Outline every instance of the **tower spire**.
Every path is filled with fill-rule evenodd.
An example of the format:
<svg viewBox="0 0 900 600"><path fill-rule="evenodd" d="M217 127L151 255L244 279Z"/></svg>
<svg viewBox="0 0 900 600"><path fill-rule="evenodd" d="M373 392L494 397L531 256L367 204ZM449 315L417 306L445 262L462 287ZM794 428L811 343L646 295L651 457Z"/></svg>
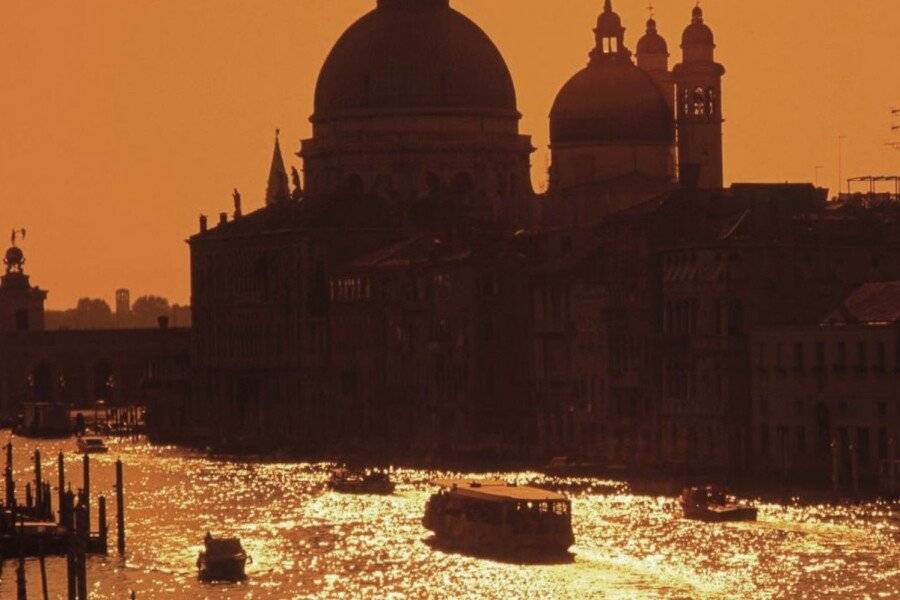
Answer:
<svg viewBox="0 0 900 600"><path fill-rule="evenodd" d="M290 192L288 182L288 177L285 166L279 140L280 134L280 130L276 129L273 154L267 186L265 201L266 206L274 203L284 201L290 199Z"/></svg>
<svg viewBox="0 0 900 600"><path fill-rule="evenodd" d="M612 1L610 0L605 0L604 7L604 12L609 13L613 12L612 5Z"/></svg>

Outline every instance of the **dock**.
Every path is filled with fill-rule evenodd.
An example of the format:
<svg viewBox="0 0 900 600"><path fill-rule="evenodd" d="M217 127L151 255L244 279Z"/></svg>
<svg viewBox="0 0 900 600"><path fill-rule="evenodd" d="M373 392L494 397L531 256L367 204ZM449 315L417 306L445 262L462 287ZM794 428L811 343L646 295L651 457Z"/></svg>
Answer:
<svg viewBox="0 0 900 600"><path fill-rule="evenodd" d="M53 505L53 490L49 482L45 481L41 453L36 449L34 456L34 479L21 486L14 478L13 463L13 447L11 443L6 446L6 465L4 475L4 500L0 510L0 561L18 559L17 579L20 589L24 589L24 558L37 558L41 560L43 573L43 559L48 556L66 557L70 599L87 600L86 559L88 555L107 555L109 550L109 527L107 519L107 501L103 495L96 498L96 528L92 527L92 502L90 484L91 462L88 454L82 455L83 487L73 491L66 479L64 453L58 453L57 462L56 511ZM121 460L116 460L117 548L120 555L125 553L124 500L124 480ZM24 489L24 498L16 491Z"/></svg>

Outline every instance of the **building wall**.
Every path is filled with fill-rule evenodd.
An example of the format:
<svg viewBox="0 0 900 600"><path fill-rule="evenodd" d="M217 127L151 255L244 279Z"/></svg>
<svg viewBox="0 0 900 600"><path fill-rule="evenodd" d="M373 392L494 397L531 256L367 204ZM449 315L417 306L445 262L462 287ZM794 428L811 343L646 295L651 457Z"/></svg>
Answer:
<svg viewBox="0 0 900 600"><path fill-rule="evenodd" d="M0 416L6 420L13 419L21 410L23 403L32 401L68 403L74 407L90 407L97 400L103 400L109 405L140 404L147 406L154 401L156 391L179 382L186 386L188 375L190 331L185 329L158 329L154 330L54 331L0 334Z"/></svg>
<svg viewBox="0 0 900 600"><path fill-rule="evenodd" d="M850 484L854 460L862 479L872 481L878 478L884 460L893 452L895 460L900 458L900 326L849 326L763 329L752 334L752 414L753 464L758 472L783 475L794 479L830 483L835 470L843 484Z"/></svg>

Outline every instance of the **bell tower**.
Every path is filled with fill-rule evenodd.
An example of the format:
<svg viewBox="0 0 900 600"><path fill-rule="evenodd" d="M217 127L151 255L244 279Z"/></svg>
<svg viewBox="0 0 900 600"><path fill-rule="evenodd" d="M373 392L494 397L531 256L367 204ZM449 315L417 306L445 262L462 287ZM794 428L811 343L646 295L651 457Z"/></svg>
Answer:
<svg viewBox="0 0 900 600"><path fill-rule="evenodd" d="M4 258L5 274L0 277L0 332L15 332L39 331L44 329L44 302L47 296L47 292L31 285L28 276L24 273L25 255L15 242L20 235L24 237L24 230L12 232L12 245L6 252Z"/></svg>
<svg viewBox="0 0 900 600"><path fill-rule="evenodd" d="M723 185L723 165L721 79L726 69L714 59L715 44L713 32L704 22L702 9L697 5L693 11L692 23L685 29L682 39L683 61L674 67L673 73L676 84L676 116L678 139L679 176L683 185L705 189L720 189Z"/></svg>

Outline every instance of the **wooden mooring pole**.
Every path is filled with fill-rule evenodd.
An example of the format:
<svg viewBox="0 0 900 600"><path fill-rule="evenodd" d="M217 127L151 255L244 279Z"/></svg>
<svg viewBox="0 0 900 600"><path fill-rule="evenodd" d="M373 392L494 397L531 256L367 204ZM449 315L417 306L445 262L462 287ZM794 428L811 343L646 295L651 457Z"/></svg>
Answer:
<svg viewBox="0 0 900 600"><path fill-rule="evenodd" d="M24 546L24 519L22 519L19 529L19 557L18 566L16 572L16 580L17 600L27 600L27 591L25 569ZM15 530L15 513L12 514L12 526Z"/></svg>
<svg viewBox="0 0 900 600"><path fill-rule="evenodd" d="M39 508L43 509L43 495L44 489L42 475L41 454L39 449L36 449L34 455L35 487L35 503Z"/></svg>
<svg viewBox="0 0 900 600"><path fill-rule="evenodd" d="M47 576L45 558L42 545L39 550L39 562L43 600L49 600L48 589Z"/></svg>
<svg viewBox="0 0 900 600"><path fill-rule="evenodd" d="M108 550L108 531L107 514L106 499L103 495L98 498L98 519L99 537L100 549L103 554L107 554Z"/></svg>
<svg viewBox="0 0 900 600"><path fill-rule="evenodd" d="M124 493L124 488L123 465L121 459L117 459L116 464L116 481L115 485L116 497L117 521L117 545L118 553L124 556L125 552L125 516Z"/></svg>
<svg viewBox="0 0 900 600"><path fill-rule="evenodd" d="M75 538L74 534L70 529L69 542L67 554L67 600L77 600L77 566L76 561Z"/></svg>
<svg viewBox="0 0 900 600"><path fill-rule="evenodd" d="M16 578L17 600L27 600L27 590L25 572L25 563L24 556L21 552L20 555L18 565L16 572Z"/></svg>
<svg viewBox="0 0 900 600"><path fill-rule="evenodd" d="M61 512L65 497L65 473L64 456L61 451L58 456L58 503Z"/></svg>
<svg viewBox="0 0 900 600"><path fill-rule="evenodd" d="M83 503L76 508L75 512L76 532L74 537L76 570L77 590L77 600L88 600L87 587L86 567L89 538L89 531L88 527L89 521L87 517L87 508Z"/></svg>
<svg viewBox="0 0 900 600"><path fill-rule="evenodd" d="M83 456L83 473L84 493L83 504L85 508L86 517L86 521L85 525L88 531L91 531L91 508L90 495L91 491L90 470L90 465L89 456L86 452Z"/></svg>

